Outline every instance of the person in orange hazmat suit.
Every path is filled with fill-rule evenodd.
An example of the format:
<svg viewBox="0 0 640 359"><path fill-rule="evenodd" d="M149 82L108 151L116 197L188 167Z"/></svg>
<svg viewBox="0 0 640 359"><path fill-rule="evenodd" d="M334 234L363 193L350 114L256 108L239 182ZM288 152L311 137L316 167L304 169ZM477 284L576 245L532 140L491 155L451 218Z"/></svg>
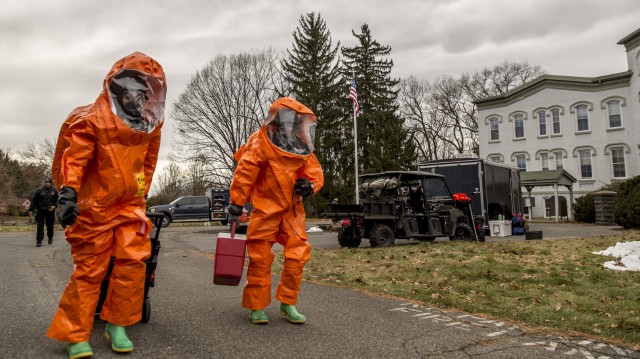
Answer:
<svg viewBox="0 0 640 359"><path fill-rule="evenodd" d="M275 298L281 302L280 314L293 323L304 323L307 319L295 309L304 267L310 257L311 247L307 241L305 225L305 213L302 199L312 195L320 190L324 182L322 169L313 152L315 136L316 117L311 110L292 98L285 97L277 100L270 106L269 112L260 129L251 135L247 142L233 155L238 163L230 189L231 204L228 209L230 221L237 221L246 202L250 201L253 206L247 232L247 247L250 260L247 272L247 282L244 290L242 303L243 307L251 310L250 315L253 323L262 324L269 322L264 310L271 302L271 268L274 258L272 247L276 241L283 246L285 261Z"/></svg>
<svg viewBox="0 0 640 359"><path fill-rule="evenodd" d="M53 175L60 185L56 214L65 231L66 240L71 244L71 252L74 262L74 271L67 285L47 334L51 338L69 343L69 358L85 358L93 354L89 341L102 281L106 274L112 257L114 261L109 287L100 317L107 322L105 334L115 352L128 352L134 349L123 328L141 321L146 267L145 261L151 254L149 235L152 224L145 214L146 198L156 166L164 117L164 108L166 93L166 79L161 65L147 55L136 52L115 63L104 80L103 90L93 104L77 108L69 115L60 132L53 164Z"/></svg>

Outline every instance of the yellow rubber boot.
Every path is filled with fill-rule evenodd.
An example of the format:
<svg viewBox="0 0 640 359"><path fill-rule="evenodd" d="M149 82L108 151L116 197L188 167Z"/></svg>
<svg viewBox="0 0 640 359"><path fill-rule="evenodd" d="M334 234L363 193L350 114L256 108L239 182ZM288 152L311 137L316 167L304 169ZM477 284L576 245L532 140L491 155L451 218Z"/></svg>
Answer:
<svg viewBox="0 0 640 359"><path fill-rule="evenodd" d="M289 305L282 303L280 307L280 315L284 317L290 322L296 324L304 324L306 321L306 317L298 312L295 307L296 306Z"/></svg>
<svg viewBox="0 0 640 359"><path fill-rule="evenodd" d="M112 324L108 323L105 329L105 338L111 341L112 345L112 350L119 352L131 352L133 349L133 343L129 339L126 334L125 327Z"/></svg>

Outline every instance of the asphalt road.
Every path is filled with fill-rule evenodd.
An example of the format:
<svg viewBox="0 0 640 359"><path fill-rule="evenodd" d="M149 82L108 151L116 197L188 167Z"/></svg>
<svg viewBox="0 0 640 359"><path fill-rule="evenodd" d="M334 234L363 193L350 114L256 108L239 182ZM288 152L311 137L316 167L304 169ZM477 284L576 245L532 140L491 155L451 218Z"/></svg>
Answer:
<svg viewBox="0 0 640 359"><path fill-rule="evenodd" d="M125 357L132 358L452 358L640 358L640 352L619 345L577 337L564 337L529 334L524 330L507 323L453 311L444 311L416 305L402 300L373 296L354 291L304 282L297 308L309 318L306 325L293 325L278 317L278 303L274 302L265 310L271 319L269 325L259 326L250 323L247 310L241 308L242 286L234 287L212 285L213 255L217 233L226 227L183 227L171 226L161 230L162 247L156 275L156 285L150 292L152 307L150 323L136 324L127 330L135 345L135 351ZM69 252L69 245L64 241L62 232L57 232L53 245L35 248L34 233L0 233L0 315L2 326L0 333L0 358L66 358L66 345L44 336L73 267ZM91 341L96 358L120 358L124 357L111 352L109 343L101 336L106 323L97 321ZM338 247L334 232L310 233L310 241L314 247ZM552 237L553 230L544 228L545 238L557 238L582 230L574 225L560 225L557 236ZM616 231L616 227L592 228L585 233Z"/></svg>

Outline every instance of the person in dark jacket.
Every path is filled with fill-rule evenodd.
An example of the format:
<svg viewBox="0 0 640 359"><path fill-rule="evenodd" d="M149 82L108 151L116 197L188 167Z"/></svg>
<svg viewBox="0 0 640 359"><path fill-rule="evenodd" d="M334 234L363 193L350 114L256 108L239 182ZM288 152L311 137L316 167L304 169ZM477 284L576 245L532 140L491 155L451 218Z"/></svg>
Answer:
<svg viewBox="0 0 640 359"><path fill-rule="evenodd" d="M56 203L58 199L58 194L56 190L52 185L52 178L46 178L43 187L36 191L29 207L29 217L33 216L34 209L37 210L35 218L37 225L36 246L41 248L44 237L44 227L46 222L47 229L48 243L50 246L53 240Z"/></svg>

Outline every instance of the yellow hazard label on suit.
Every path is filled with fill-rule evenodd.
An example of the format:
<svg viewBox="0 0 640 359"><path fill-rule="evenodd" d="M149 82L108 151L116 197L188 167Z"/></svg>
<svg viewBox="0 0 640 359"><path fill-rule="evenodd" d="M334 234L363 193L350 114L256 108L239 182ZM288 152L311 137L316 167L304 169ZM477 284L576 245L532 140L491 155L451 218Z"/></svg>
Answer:
<svg viewBox="0 0 640 359"><path fill-rule="evenodd" d="M146 182L144 173L137 173L135 175L137 182L138 186L138 190L135 195L136 197L140 197L145 195L146 187Z"/></svg>

